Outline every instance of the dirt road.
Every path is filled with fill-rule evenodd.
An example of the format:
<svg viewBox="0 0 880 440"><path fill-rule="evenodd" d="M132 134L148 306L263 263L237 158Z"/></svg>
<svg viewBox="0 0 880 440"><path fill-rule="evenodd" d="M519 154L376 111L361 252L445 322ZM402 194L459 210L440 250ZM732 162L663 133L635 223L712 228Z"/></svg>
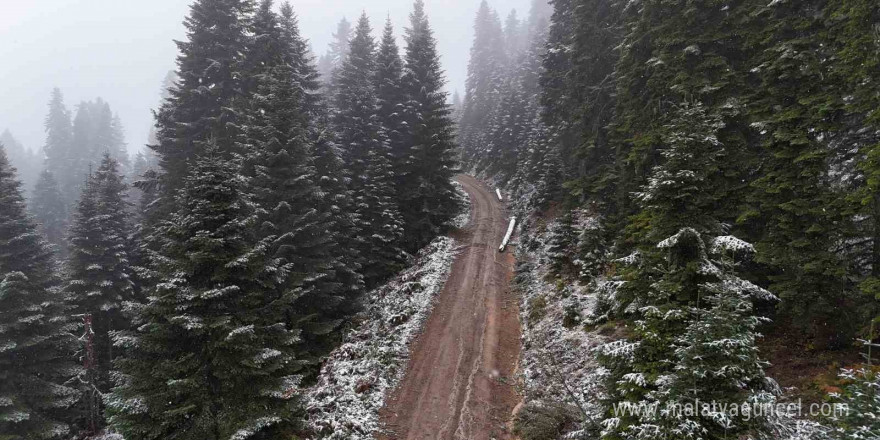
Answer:
<svg viewBox="0 0 880 440"><path fill-rule="evenodd" d="M454 262L451 273L420 338L414 342L407 372L399 387L389 397L380 415L387 431L378 437L387 440L461 439L468 440L512 439L508 426L513 409L520 399L514 388L514 375L520 351L520 329L517 300L509 287L515 266L512 252L498 253L497 249L507 229L509 217L493 191L471 176L457 176L472 200L471 222L457 239L464 249Z"/></svg>

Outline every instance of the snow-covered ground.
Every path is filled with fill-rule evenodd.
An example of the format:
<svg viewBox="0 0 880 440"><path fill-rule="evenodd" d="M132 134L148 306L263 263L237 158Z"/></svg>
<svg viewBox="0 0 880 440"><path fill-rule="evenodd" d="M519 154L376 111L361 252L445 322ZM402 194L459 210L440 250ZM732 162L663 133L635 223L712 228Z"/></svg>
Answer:
<svg viewBox="0 0 880 440"><path fill-rule="evenodd" d="M585 331L581 320L573 317L588 318L596 305L596 292L616 282L600 276L589 285L568 281L562 282L549 275L550 271L547 246L552 228L552 223L546 227L535 226L537 222L525 222L524 225L533 225L528 229L520 228L520 242L517 251L518 265L516 281L520 295L523 348L521 354L521 369L525 412L530 406L550 409L566 419L566 430L560 434L560 439L597 439L596 432L587 431L600 420L598 400L602 394L600 386L602 371L596 360L596 348L613 340L600 334L601 330ZM770 420L769 435L760 440L822 440L828 429L815 422L784 414L778 414ZM786 396L780 396L779 403L787 404ZM585 225L583 216L579 214L581 226ZM564 326L568 315L570 327Z"/></svg>
<svg viewBox="0 0 880 440"><path fill-rule="evenodd" d="M456 245L452 238L444 236L436 239L423 250L412 267L398 275L388 283L367 295L364 310L360 316L360 324L346 335L344 343L330 354L322 370L317 385L310 389L305 397L305 405L309 414L309 427L322 439L364 440L373 438L373 433L380 429L378 414L384 403L387 394L403 377L409 357L409 345L421 331L431 311L434 300L444 286L456 254ZM456 183L463 207L462 212L452 223L454 227L460 228L466 225L470 217L469 198L460 185Z"/></svg>
<svg viewBox="0 0 880 440"><path fill-rule="evenodd" d="M430 313L434 298L442 289L455 256L454 241L448 237L439 237L423 250L416 264L382 287L370 293L359 326L345 336L345 342L330 355L323 368L317 385L308 391L306 399L310 428L322 438L355 440L372 438L372 433L379 429L378 413L383 405L386 393L396 385L404 374L409 352L409 343L417 336Z"/></svg>
<svg viewBox="0 0 880 440"><path fill-rule="evenodd" d="M569 434L576 434L583 421L593 419L597 411L596 399L599 380L593 350L608 340L596 332L584 332L582 325L564 326L566 313L586 317L594 306L594 298L585 286L578 284L554 284L548 276L549 270L546 254L546 244L549 234L545 231L522 231L535 241L532 245L518 247L518 267L516 282L520 297L523 348L521 354L521 370L524 389L524 403L526 407L535 406L555 409L576 425Z"/></svg>

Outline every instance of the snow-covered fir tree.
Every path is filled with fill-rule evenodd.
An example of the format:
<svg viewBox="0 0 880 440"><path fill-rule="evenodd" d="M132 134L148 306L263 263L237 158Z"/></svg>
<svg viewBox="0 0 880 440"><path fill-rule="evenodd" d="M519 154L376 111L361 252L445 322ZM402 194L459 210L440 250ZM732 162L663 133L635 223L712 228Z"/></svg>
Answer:
<svg viewBox="0 0 880 440"><path fill-rule="evenodd" d="M67 233L68 209L56 179L49 169L44 169L37 181L29 207L39 225L40 230L48 242L55 247L55 251L60 256L65 256L67 251L66 235Z"/></svg>
<svg viewBox="0 0 880 440"><path fill-rule="evenodd" d="M43 150L46 157L45 167L60 183L67 180L62 178L68 170L69 155L72 147L73 131L71 116L69 109L65 106L63 95L60 89L54 88L50 100L48 113L45 119L44 127L46 132L46 140Z"/></svg>
<svg viewBox="0 0 880 440"><path fill-rule="evenodd" d="M86 175L96 168L100 162L104 153L109 153L127 171L129 161L123 131L120 120L114 116L108 103L98 97L94 100L81 102L77 107L72 130L73 134L69 149L66 154L66 161L62 169L60 176L56 174L67 203L72 206L76 203L83 188L83 184Z"/></svg>
<svg viewBox="0 0 880 440"><path fill-rule="evenodd" d="M242 83L243 56L246 52L250 30L249 21L254 5L253 0L197 0L190 7L190 12L184 23L186 30L186 39L177 43L179 54L177 58L177 81L157 113L157 144L149 146L158 154L161 173L157 174L161 190L161 203L153 207L151 215L161 219L171 211L176 192L181 186L191 160L199 154L209 142L213 142L224 152L234 151L238 125L233 101L241 91Z"/></svg>
<svg viewBox="0 0 880 440"><path fill-rule="evenodd" d="M406 163L408 147L404 141L408 129L405 123L405 96L403 92L402 78L403 72L403 61L400 56L399 49L391 21L388 19L384 28L376 59L376 71L375 76L378 105L377 115L383 131L390 147L392 168L396 171L403 169ZM395 189L401 184L401 173L395 171Z"/></svg>
<svg viewBox="0 0 880 440"><path fill-rule="evenodd" d="M321 77L315 62L315 58L310 49L309 43L301 34L297 17L290 3L285 1L280 6L280 23L284 35L292 41L290 50L292 66L295 72L295 79L302 91L302 104L305 111L312 119L317 118L319 113L323 111L323 97L320 92L321 88ZM313 140L315 132L321 129L311 123L309 127L313 132Z"/></svg>
<svg viewBox="0 0 880 440"><path fill-rule="evenodd" d="M567 275L572 266L573 258L576 248L577 234L574 228L572 211L569 211L562 215L560 219L551 225L549 231L549 236L546 247L546 254L549 261L549 265L554 274L558 276Z"/></svg>
<svg viewBox="0 0 880 440"><path fill-rule="evenodd" d="M459 123L458 140L462 148L464 160L468 162L485 157L484 139L488 130L492 111L500 99L500 90L506 65L502 27L497 12L490 8L487 1L482 1L475 19L474 26L475 35L471 50L463 109Z"/></svg>
<svg viewBox="0 0 880 440"><path fill-rule="evenodd" d="M752 434L766 430L765 418L751 415L687 410L700 402L737 405L773 402L772 387L766 379L756 346L758 319L753 316L752 301L774 301L772 294L737 275L735 262L746 261L754 250L752 246L732 236L723 236L721 225L713 217L712 209L718 196L716 181L722 177L714 169L725 150L717 135L724 126L722 116L708 114L702 105L679 108L665 135L664 163L656 167L644 190L638 196L644 210L634 222L645 225L637 257L628 259L629 267L624 269L621 290L635 325L635 335L628 340L617 341L598 348L599 358L605 372L604 418L601 424L603 438L677 439L682 438L720 439L733 434ZM640 413L620 411L637 407L657 409Z"/></svg>
<svg viewBox="0 0 880 440"><path fill-rule="evenodd" d="M828 421L832 428L828 433L823 436L821 440L864 440L880 438L880 393L880 380L877 373L868 366L855 370L843 370L840 374L842 380L846 381L845 389L831 395L834 406L834 413L830 416Z"/></svg>
<svg viewBox="0 0 880 440"><path fill-rule="evenodd" d="M253 234L260 219L245 179L236 173L238 165L222 159L219 149L210 147L194 164L177 197L180 210L158 225L156 251L151 256L159 282L149 290L148 303L136 309L136 330L116 333L114 343L126 355L116 363L120 370L117 386L108 400L110 423L128 439L217 439L280 438L298 423L296 412L299 362L296 353L300 330L288 324L289 299L278 287L290 274L290 265L273 257L269 243Z"/></svg>
<svg viewBox="0 0 880 440"><path fill-rule="evenodd" d="M813 132L834 129L828 117L813 109L827 92L822 63L823 42L817 38L802 38L802 32L818 36L823 19L809 14L802 14L797 5L775 5L766 11L776 19L762 23L761 32L774 42L753 59L760 85L750 97L748 110L761 137L757 154L761 159L762 175L753 181L748 208L741 215L741 220L759 231L755 240L759 262L772 268L766 276L771 280L770 288L780 296L781 319L789 319L819 346L837 346L848 343L852 333L843 325L831 327L822 324L833 310L844 307L848 300L847 268L839 253L829 244L840 241L843 228L829 226L844 223L846 210L841 204L844 199L835 194L827 183L830 148Z"/></svg>
<svg viewBox="0 0 880 440"><path fill-rule="evenodd" d="M338 23L336 31L333 33L331 42L327 52L319 59L317 67L319 73L323 84L323 90L324 94L330 97L335 96L336 90L337 73L347 57L350 46L350 42L352 34L352 23L343 17Z"/></svg>
<svg viewBox="0 0 880 440"><path fill-rule="evenodd" d="M119 170L119 163L107 153L98 168L88 176L79 200L74 210L72 223L68 239L70 251L65 270L66 278L64 290L71 314L80 318L88 317L90 322L88 341L88 346L81 347L80 356L89 356L89 368L81 379L84 395L93 397L84 402L83 412L90 412L94 429L100 428L100 394L109 392L112 384L110 376L113 361L117 353L112 347L111 336L113 332L128 329L130 320L123 313L124 304L136 300L131 257L132 249L131 237L132 226L129 220L129 208L125 198L127 187Z"/></svg>
<svg viewBox="0 0 880 440"><path fill-rule="evenodd" d="M34 187L39 178L40 172L43 168L44 162L42 155L39 151L35 152L20 143L7 128L0 135L0 144L4 144L10 164L17 169L25 192L30 200Z"/></svg>
<svg viewBox="0 0 880 440"><path fill-rule="evenodd" d="M6 156L4 148L0 145L0 253L0 433L11 439L64 439L73 434L70 424L73 420L70 411L80 397L76 388L69 386L68 381L79 373L73 354L76 348L75 324L70 323L58 279L54 273L55 265L51 249L38 232L33 220L26 212L25 204L16 175Z"/></svg>
<svg viewBox="0 0 880 440"><path fill-rule="evenodd" d="M328 349L327 339L339 325L341 317L350 312L357 290L341 280L340 275L357 280L357 275L351 272L337 272L344 263L340 262L337 249L343 247L334 228L335 222L329 207L321 204L322 190L317 184L310 132L313 118L308 109L313 103L302 83L295 81L297 67L307 63L299 49L299 31L289 5L283 9L280 18L271 13L271 1L263 1L257 15L261 37L254 40L255 44L278 49L261 51L269 55L255 74L255 91L250 103L244 131L248 140L244 150L249 151L243 172L249 176L255 203L260 207L258 236L268 241L270 254L289 265L290 276L277 288L289 301L285 304L291 325L302 330L299 359L308 363L308 372L313 374Z"/></svg>
<svg viewBox="0 0 880 440"><path fill-rule="evenodd" d="M406 47L403 86L406 99L405 118L410 129L405 142L410 146L407 162L402 170L397 170L404 175L399 200L405 226L405 241L407 250L413 252L422 247L445 228L458 211L458 203L451 179L458 170L455 154L454 129L444 88L445 82L433 32L425 13L423 0L416 0L410 19L410 27L406 29Z"/></svg>
<svg viewBox="0 0 880 440"><path fill-rule="evenodd" d="M357 243L351 243L358 246L363 260L362 271L367 287L373 287L403 267L405 255L401 248L403 232L403 226L396 199L395 174L391 166L391 149L377 111L379 104L374 78L376 70L376 44L371 35L372 29L366 15L362 15L359 20L346 59L337 73L337 94L335 98L334 126L342 149L346 170L351 175L350 187L353 194L358 225Z"/></svg>

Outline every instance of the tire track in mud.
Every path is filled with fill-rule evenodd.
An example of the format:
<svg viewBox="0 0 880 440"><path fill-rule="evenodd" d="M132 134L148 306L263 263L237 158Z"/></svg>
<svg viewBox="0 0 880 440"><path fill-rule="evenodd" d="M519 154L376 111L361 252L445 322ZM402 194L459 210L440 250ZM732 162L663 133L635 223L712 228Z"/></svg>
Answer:
<svg viewBox="0 0 880 440"><path fill-rule="evenodd" d="M512 439L508 425L513 410L520 400L513 383L520 350L520 328L517 297L511 291L514 262L513 252L498 253L497 248L506 232L508 215L495 193L475 178L463 175L456 177L472 200L472 211L469 223L457 239L462 249L453 264L451 272L420 337L412 344L410 359L406 374L396 390L390 394L380 415L385 431L376 437L383 440L469 440Z"/></svg>

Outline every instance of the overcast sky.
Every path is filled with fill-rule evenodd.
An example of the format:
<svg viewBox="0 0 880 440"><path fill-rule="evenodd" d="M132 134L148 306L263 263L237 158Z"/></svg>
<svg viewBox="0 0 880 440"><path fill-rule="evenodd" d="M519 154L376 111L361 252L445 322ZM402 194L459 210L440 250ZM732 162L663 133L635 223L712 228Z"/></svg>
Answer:
<svg viewBox="0 0 880 440"><path fill-rule="evenodd" d="M18 140L31 149L39 148L44 142L43 122L51 89L56 86L62 89L67 104L71 111L78 102L103 97L122 118L130 151L137 151L145 142L152 122L150 110L157 106L161 82L167 71L174 69L177 50L172 40L184 38L183 19L188 12L189 0L0 0L0 132L7 127ZM324 53L337 23L344 16L354 22L363 10L369 14L377 37L389 14L400 34L407 23L413 0L290 0L299 16L303 33L312 43L316 53ZM435 31L451 90L463 90L474 16L481 0L426 0L426 8ZM511 9L516 9L522 18L527 15L531 0L488 0L504 18Z"/></svg>

